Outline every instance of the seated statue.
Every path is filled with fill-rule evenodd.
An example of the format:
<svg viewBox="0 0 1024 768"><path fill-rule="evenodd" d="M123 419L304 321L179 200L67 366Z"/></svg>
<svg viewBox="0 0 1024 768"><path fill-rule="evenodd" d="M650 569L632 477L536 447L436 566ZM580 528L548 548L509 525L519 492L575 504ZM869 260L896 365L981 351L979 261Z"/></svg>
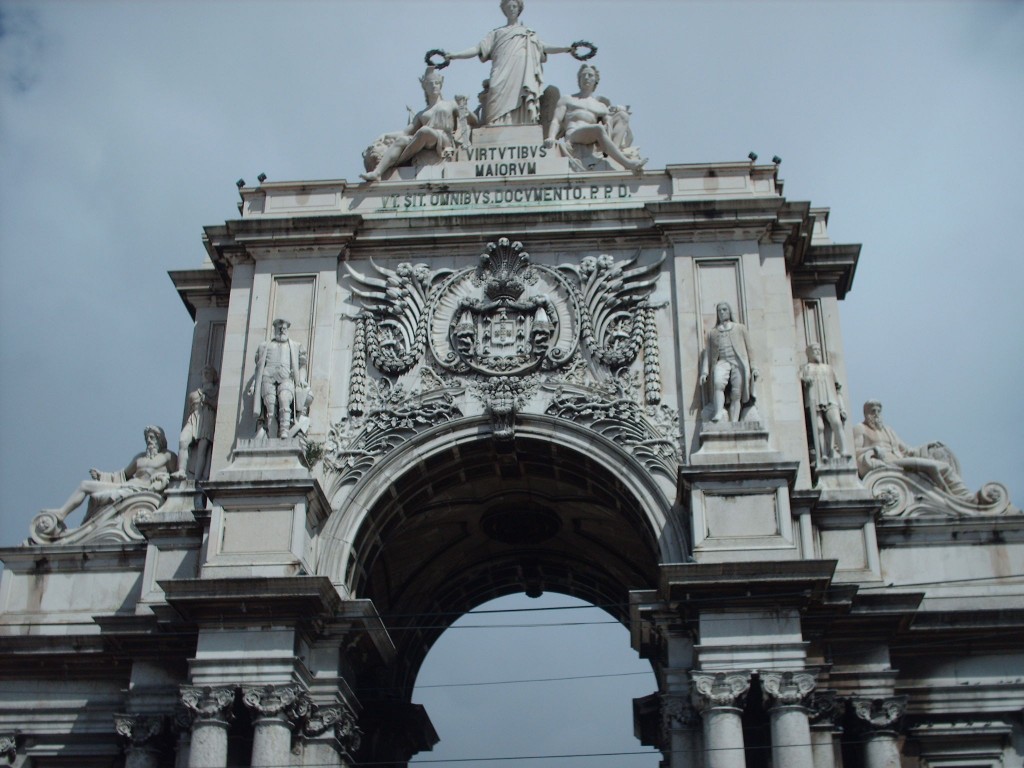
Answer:
<svg viewBox="0 0 1024 768"><path fill-rule="evenodd" d="M626 108L612 106L608 100L593 95L600 78L597 68L589 64L583 64L578 71L579 92L559 98L543 144L548 147L553 147L559 138L569 145L567 150L571 157L580 160L581 148L590 153L596 148L625 168L639 174L648 159L638 157L638 152L631 147L632 135L629 125L629 112Z"/></svg>
<svg viewBox="0 0 1024 768"><path fill-rule="evenodd" d="M368 172L360 176L367 181L378 181L393 167L411 162L422 150L433 149L442 158L455 153L457 126L469 111L455 102L444 99L442 95L443 77L435 68L429 66L420 81L423 88L427 107L416 114L404 130L383 135L363 155Z"/></svg>
<svg viewBox="0 0 1024 768"><path fill-rule="evenodd" d="M891 428L884 424L881 417L882 405L878 400L869 400L864 405L864 421L854 427L855 449L859 476L863 478L871 470L879 468L893 468L922 475L939 489L952 496L971 499L971 494L962 481L952 453L940 442L931 442L924 446L913 448L904 443Z"/></svg>
<svg viewBox="0 0 1024 768"><path fill-rule="evenodd" d="M167 439L162 428L148 425L144 430L146 451L137 455L122 471L110 473L90 469L91 480L83 480L61 508L45 510L41 514L54 516L58 524L62 524L66 517L84 501L90 499L84 522L95 516L102 507L142 492L150 491L162 494L170 482L171 474L177 470L177 455L167 450Z"/></svg>
<svg viewBox="0 0 1024 768"><path fill-rule="evenodd" d="M208 479L210 464L210 450L213 440L215 426L219 376L218 371L211 366L205 366L202 371L202 385L188 395L189 413L179 438L179 469L174 476L178 478L186 478L190 481L202 481ZM192 457L193 466L189 466L190 453L192 446L196 446Z"/></svg>

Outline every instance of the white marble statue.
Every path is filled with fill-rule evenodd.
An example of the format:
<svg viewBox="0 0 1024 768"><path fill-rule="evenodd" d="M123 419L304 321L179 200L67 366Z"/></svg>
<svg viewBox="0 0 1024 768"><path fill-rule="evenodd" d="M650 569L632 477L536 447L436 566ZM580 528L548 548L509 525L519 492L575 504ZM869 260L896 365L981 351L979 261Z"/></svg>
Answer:
<svg viewBox="0 0 1024 768"><path fill-rule="evenodd" d="M932 442L916 448L907 445L881 420L882 404L876 400L869 400L864 405L864 421L854 427L855 450L859 475L863 478L871 470L879 468L893 468L922 475L939 489L952 496L970 499L972 495L960 478L955 459L942 442Z"/></svg>
<svg viewBox="0 0 1024 768"><path fill-rule="evenodd" d="M445 54L446 59L466 59L477 57L482 61L491 61L491 69L483 113L483 122L487 125L530 125L539 123L540 111L540 100L543 88L543 66L548 54L571 52L572 46L553 46L544 44L535 32L518 22L524 7L524 0L502 0L500 4L508 23L488 33L480 43L463 51Z"/></svg>
<svg viewBox="0 0 1024 768"><path fill-rule="evenodd" d="M429 66L420 81L426 101L426 108L417 113L403 131L385 134L378 139L378 144L387 144L375 166L360 177L368 181L375 181L383 177L392 167L408 163L424 149L433 149L442 158L452 154L456 143L455 136L461 122L469 112L455 101L445 100L442 95L443 77L435 68Z"/></svg>
<svg viewBox="0 0 1024 768"><path fill-rule="evenodd" d="M841 393L841 384L837 381L832 367L824 362L820 344L812 343L807 348L808 363L802 367L800 375L804 387L805 405L808 411L818 462L825 462L839 458L848 458L853 455L847 449L844 427L847 415Z"/></svg>
<svg viewBox="0 0 1024 768"><path fill-rule="evenodd" d="M186 478L192 482L205 480L209 477L210 459L210 451L214 434L218 393L219 375L217 369L211 366L205 366L202 371L202 385L188 395L189 412L179 438L179 469L174 476L178 478ZM192 446L196 446L192 455L193 464L189 468L189 462Z"/></svg>
<svg viewBox="0 0 1024 768"><path fill-rule="evenodd" d="M596 147L628 170L639 172L648 159L640 158L637 152L628 150L633 138L629 125L629 113L625 108L612 106L606 98L593 96L600 79L599 71L592 65L585 63L580 67L577 75L579 90L576 94L562 96L558 101L544 142L547 147L553 147L557 139L563 138L569 145L569 155L577 156L574 146Z"/></svg>
<svg viewBox="0 0 1024 768"><path fill-rule="evenodd" d="M705 389L710 377L712 388L711 396L714 407L711 422L719 422L727 418L732 422L739 422L743 406L752 400L752 384L759 374L753 363L747 330L745 326L733 320L732 309L726 301L716 304L717 325L708 333L705 354L701 362L700 383ZM725 407L728 398L728 413Z"/></svg>
<svg viewBox="0 0 1024 768"><path fill-rule="evenodd" d="M290 437L293 423L308 408L309 392L306 368L306 350L302 345L290 339L287 334L291 324L288 320L278 318L273 321L273 337L259 345L256 355L256 370L254 378L248 389L248 394L253 397L253 412L258 424L256 438L266 438L271 428L271 421L276 419L278 438Z"/></svg>
<svg viewBox="0 0 1024 768"><path fill-rule="evenodd" d="M148 425L143 431L147 449L138 455L122 470L110 473L90 468L91 480L82 481L62 507L55 509L44 510L41 514L54 516L58 523L62 523L68 515L88 498L90 503L86 513L85 522L95 516L102 507L145 491L163 493L170 481L171 476L177 469L177 455L167 450L167 438L162 428Z"/></svg>

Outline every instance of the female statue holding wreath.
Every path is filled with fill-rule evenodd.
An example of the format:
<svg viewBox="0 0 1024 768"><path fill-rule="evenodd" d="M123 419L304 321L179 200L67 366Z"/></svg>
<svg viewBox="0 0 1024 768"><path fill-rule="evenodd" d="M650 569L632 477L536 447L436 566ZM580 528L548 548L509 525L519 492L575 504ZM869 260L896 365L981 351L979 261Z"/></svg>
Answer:
<svg viewBox="0 0 1024 768"><path fill-rule="evenodd" d="M575 48L583 44L590 49L592 55L596 48L586 42L563 47L545 45L534 31L519 23L519 18L524 6L523 0L501 0L501 8L507 19L507 24L489 32L480 43L469 49L456 53L447 53L435 50L428 53L428 61L439 67L447 66L450 60L479 57L481 61L491 61L491 71L483 116L485 125L530 125L539 123L542 86L543 64L548 54L571 52L576 55ZM441 54L443 62L429 61L432 54Z"/></svg>

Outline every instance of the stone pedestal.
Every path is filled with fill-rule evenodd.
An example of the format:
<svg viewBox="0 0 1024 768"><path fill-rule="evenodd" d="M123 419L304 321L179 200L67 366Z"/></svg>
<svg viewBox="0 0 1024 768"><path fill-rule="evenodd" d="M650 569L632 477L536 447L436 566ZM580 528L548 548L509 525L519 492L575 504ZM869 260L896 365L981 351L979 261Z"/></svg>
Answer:
<svg viewBox="0 0 1024 768"><path fill-rule="evenodd" d="M304 450L298 439L255 439L238 441L231 463L203 485L213 505L210 524L209 550L202 572L204 578L247 576L270 577L312 573L313 545L320 527L330 512L329 504L317 480L313 478L305 461Z"/></svg>

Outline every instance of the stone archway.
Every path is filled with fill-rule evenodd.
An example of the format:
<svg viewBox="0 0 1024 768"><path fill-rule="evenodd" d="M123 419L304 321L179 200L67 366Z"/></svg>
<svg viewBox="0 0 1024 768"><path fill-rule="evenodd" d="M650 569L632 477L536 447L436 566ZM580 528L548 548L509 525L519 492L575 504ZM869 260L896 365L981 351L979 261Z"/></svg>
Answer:
<svg viewBox="0 0 1024 768"><path fill-rule="evenodd" d="M465 613L491 599L517 593L560 592L602 607L625 625L629 618L629 591L657 586L659 563L681 558L682 541L671 521L670 504L648 472L612 442L581 427L543 417L525 417L517 424L514 442L493 441L484 419L468 419L436 429L395 451L352 490L342 511L336 510L321 539L335 544L335 551L324 554L322 572L343 583L353 599L371 599L396 647L395 661L387 668L373 670L371 690L359 691L370 712L410 706L415 677L427 653L444 630ZM392 759L389 746L366 744L375 759Z"/></svg>

